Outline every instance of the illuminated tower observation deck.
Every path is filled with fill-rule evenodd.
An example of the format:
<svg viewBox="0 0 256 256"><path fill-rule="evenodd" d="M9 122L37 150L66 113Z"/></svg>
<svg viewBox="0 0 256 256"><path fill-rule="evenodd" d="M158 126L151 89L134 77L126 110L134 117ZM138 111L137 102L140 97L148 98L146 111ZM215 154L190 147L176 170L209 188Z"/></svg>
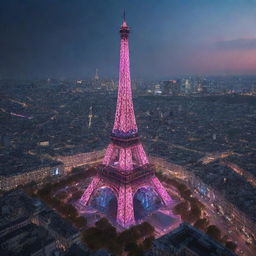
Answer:
<svg viewBox="0 0 256 256"><path fill-rule="evenodd" d="M134 112L131 87L130 74L129 47L128 43L129 29L124 18L120 31L121 42L120 47L120 59L119 82L118 94L115 118L114 124L111 135L111 142L107 148L102 164L99 166L97 174L85 191L80 200L81 205L88 205L93 192L103 187L107 187L111 189L115 195L117 200L117 223L123 227L128 227L135 224L134 210L133 203L133 198L138 189L148 187L153 188L160 198L164 205L170 205L172 200L167 192L158 179L154 174L154 169L152 163L151 165L140 141Z"/></svg>

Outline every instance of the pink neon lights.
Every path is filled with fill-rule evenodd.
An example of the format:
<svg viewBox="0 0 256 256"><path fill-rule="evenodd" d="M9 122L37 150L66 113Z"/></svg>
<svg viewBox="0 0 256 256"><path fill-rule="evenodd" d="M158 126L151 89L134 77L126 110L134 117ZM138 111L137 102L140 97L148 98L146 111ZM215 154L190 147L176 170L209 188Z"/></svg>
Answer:
<svg viewBox="0 0 256 256"><path fill-rule="evenodd" d="M114 148L113 144L109 144L108 148L107 149L103 160L103 164L106 165L110 165L110 162Z"/></svg>
<svg viewBox="0 0 256 256"><path fill-rule="evenodd" d="M120 169L127 171L132 170L133 168L133 164L132 157L131 148L122 148L121 147L119 156L119 160L120 166L119 164Z"/></svg>
<svg viewBox="0 0 256 256"><path fill-rule="evenodd" d="M97 177L94 177L92 181L83 194L80 200L80 204L84 205L84 206L88 203L91 196L93 192L97 187L99 182L100 182L100 178L96 176Z"/></svg>
<svg viewBox="0 0 256 256"><path fill-rule="evenodd" d="M140 166L141 166L149 163L148 159L144 150L142 146L142 144L138 144L136 147L137 155L136 153L138 160Z"/></svg>
<svg viewBox="0 0 256 256"><path fill-rule="evenodd" d="M124 20L122 24L123 29L124 27L127 28L128 28L128 26L125 20Z"/></svg>
<svg viewBox="0 0 256 256"><path fill-rule="evenodd" d="M121 185L119 189L118 201L117 218L117 223L122 226L124 227L128 227L135 224L134 212L133 205L133 191L131 186L129 185Z"/></svg>
<svg viewBox="0 0 256 256"><path fill-rule="evenodd" d="M95 177L84 193L80 200L81 205L87 205L94 190L98 189L104 185L114 190L117 197L117 201L118 205L117 210L117 223L125 228L135 224L133 201L133 196L138 189L146 185L147 186L153 187L160 197L165 205L169 205L172 201L166 190L155 176L152 177L152 168L150 173L148 167L149 161L137 134L138 130L134 113L130 76L129 50L128 39L129 29L125 21L124 22L120 30L121 39L120 56L119 87L114 126L113 125L112 136L113 142L109 144L102 163L106 166L102 170L106 167L105 172L109 166L113 173L112 178L116 176L124 178L124 179L118 179L118 183L114 185L112 181L108 180L109 176L104 176L104 178ZM130 177L129 182L123 180L127 180L127 176ZM137 172L142 170L142 174ZM142 180L138 181L138 176Z"/></svg>
<svg viewBox="0 0 256 256"><path fill-rule="evenodd" d="M156 178L155 176L151 178L151 180L154 186L155 191L157 192L163 201L165 205L170 205L172 201L171 197L169 195L166 190L160 182L157 177Z"/></svg>
<svg viewBox="0 0 256 256"><path fill-rule="evenodd" d="M130 77L130 66L129 55L128 34L127 37L121 37L120 54L120 60L119 81L118 96L116 109L115 120L113 130L113 134L117 130L125 132L128 132L129 130L133 130L137 131L137 126L135 118L133 105L132 98L131 84ZM125 27L123 28L128 28L125 22Z"/></svg>
<svg viewBox="0 0 256 256"><path fill-rule="evenodd" d="M145 165L149 163L148 159L141 143L136 144L136 145L124 148L120 146L115 145L111 143L108 147L105 154L103 161L103 165L117 167L121 170L125 172L131 170L136 166L141 166Z"/></svg>

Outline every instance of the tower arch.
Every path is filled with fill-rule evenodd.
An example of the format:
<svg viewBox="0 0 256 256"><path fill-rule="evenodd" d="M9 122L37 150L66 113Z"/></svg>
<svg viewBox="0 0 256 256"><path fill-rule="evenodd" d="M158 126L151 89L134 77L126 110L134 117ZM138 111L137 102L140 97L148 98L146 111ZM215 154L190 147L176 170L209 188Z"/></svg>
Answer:
<svg viewBox="0 0 256 256"><path fill-rule="evenodd" d="M98 210L108 217L110 219L115 222L117 215L117 195L113 188L109 186L103 185L104 186L100 186L96 189L93 192L88 203L88 205Z"/></svg>
<svg viewBox="0 0 256 256"><path fill-rule="evenodd" d="M134 214L135 220L137 221L145 217L154 211L158 209L164 204L161 198L155 190L153 186L149 185L147 186L142 186L137 188L133 196Z"/></svg>

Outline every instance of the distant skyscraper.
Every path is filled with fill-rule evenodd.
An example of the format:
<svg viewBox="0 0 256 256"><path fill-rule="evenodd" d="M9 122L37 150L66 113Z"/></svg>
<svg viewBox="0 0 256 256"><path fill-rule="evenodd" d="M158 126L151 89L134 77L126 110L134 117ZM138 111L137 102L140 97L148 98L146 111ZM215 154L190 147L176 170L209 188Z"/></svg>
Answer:
<svg viewBox="0 0 256 256"><path fill-rule="evenodd" d="M98 81L99 79L98 69L96 68L95 76L95 80Z"/></svg>
<svg viewBox="0 0 256 256"><path fill-rule="evenodd" d="M92 120L93 115L92 114L92 106L90 106L88 118L88 128L91 128Z"/></svg>
<svg viewBox="0 0 256 256"><path fill-rule="evenodd" d="M174 95L174 96L179 94L180 92L180 83L176 80L167 80L169 81L164 81L163 84L163 94L168 95Z"/></svg>
<svg viewBox="0 0 256 256"><path fill-rule="evenodd" d="M128 227L136 223L134 212L134 198L137 192L142 189L147 190L144 194L143 202L146 208L149 208L152 201L148 195L156 195L164 205L170 205L172 200L167 192L154 173L153 165L151 165L140 141L133 106L130 75L130 68L129 53L128 38L130 30L124 18L120 31L121 42L120 49L120 60L119 83L118 96L116 110L115 120L111 135L111 142L106 151L102 164L99 168L98 172L80 199L80 204L84 206L88 204L94 192L108 187L114 195L117 201L117 212L116 219L117 223L123 227ZM111 200L104 196L99 203L105 204Z"/></svg>
<svg viewBox="0 0 256 256"><path fill-rule="evenodd" d="M185 87L185 93L187 94L191 92L191 84L189 80L187 78L185 81L185 85L184 83Z"/></svg>

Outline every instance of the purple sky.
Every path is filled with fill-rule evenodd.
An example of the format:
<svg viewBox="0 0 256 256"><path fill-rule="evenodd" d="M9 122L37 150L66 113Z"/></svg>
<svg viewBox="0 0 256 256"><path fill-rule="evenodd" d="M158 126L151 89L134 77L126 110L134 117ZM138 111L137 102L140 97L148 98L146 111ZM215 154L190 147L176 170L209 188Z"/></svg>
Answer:
<svg viewBox="0 0 256 256"><path fill-rule="evenodd" d="M118 30L121 23L123 7L127 9L127 21L131 28L130 43L132 78L162 79L177 75L196 74L204 75L227 74L256 74L256 0L126 0L97 0L93 1L85 0L9 0L0 2L0 73L3 78L43 78L50 77L79 79L93 77L97 67L101 76L108 77L118 77L119 39Z"/></svg>

